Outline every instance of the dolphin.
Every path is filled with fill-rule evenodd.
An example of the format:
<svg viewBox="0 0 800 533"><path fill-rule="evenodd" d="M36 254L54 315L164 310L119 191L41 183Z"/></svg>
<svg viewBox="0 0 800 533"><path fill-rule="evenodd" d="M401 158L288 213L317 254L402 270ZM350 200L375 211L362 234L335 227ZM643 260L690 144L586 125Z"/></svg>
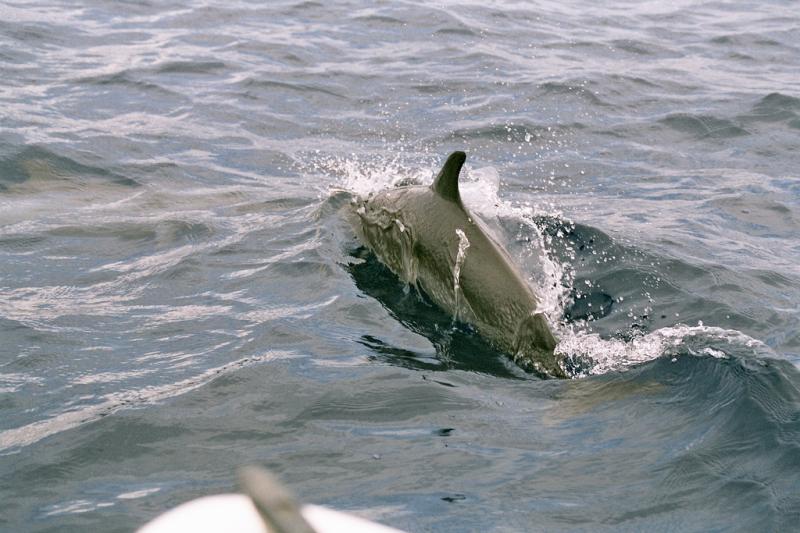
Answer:
<svg viewBox="0 0 800 533"><path fill-rule="evenodd" d="M458 178L466 157L465 152L457 151L449 156L431 186L406 186L390 189L355 200L354 228L359 239L392 271L405 282L416 286L436 304L455 318L473 325L478 332L501 350L512 355L515 361L528 363L538 373L547 377L566 377L560 360L554 353L556 341L543 313L538 311L539 299L503 247L491 237L483 222L469 212L461 200Z"/></svg>

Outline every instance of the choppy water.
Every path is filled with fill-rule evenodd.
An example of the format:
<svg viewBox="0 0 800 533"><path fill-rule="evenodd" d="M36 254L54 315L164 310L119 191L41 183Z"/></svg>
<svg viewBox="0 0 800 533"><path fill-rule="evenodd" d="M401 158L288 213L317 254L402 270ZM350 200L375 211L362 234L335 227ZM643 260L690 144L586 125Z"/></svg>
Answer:
<svg viewBox="0 0 800 533"><path fill-rule="evenodd" d="M601 7L589 2L496 3L246 2L13 2L0 4L0 527L1 531L128 531L170 507L201 495L233 490L235 467L253 462L271 467L305 500L351 511L410 531L651 530L710 531L786 531L800 524L800 372L800 13L795 2L623 2ZM487 218L543 293L566 354L577 357L576 379L546 382L523 372L470 331L427 305L359 247L340 212L354 195L408 181L427 181L452 149L468 151L467 203Z"/></svg>

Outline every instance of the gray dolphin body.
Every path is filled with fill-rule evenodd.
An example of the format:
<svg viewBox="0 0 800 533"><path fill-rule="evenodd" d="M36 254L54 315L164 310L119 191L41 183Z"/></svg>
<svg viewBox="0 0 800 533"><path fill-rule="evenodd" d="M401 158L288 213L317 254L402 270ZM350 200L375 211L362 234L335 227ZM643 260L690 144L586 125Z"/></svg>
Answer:
<svg viewBox="0 0 800 533"><path fill-rule="evenodd" d="M473 325L481 335L518 360L527 360L540 373L555 377L565 377L564 372L554 352L556 343L543 313L537 311L539 300L501 245L492 239L482 223L468 211L461 201L458 185L458 177L466 157L463 152L453 152L431 186L407 186L384 191L357 202L355 228L360 238L388 268L405 281L418 286L439 306L457 318Z"/></svg>

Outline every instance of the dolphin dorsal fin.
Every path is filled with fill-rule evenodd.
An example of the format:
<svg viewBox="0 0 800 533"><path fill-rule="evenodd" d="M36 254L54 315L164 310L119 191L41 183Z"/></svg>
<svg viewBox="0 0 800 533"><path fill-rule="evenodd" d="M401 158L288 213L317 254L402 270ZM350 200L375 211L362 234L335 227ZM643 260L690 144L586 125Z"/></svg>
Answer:
<svg viewBox="0 0 800 533"><path fill-rule="evenodd" d="M431 189L444 198L455 202L461 204L460 195L458 185L458 177L467 155L461 151L455 151L447 159L441 170L435 179L432 185Z"/></svg>

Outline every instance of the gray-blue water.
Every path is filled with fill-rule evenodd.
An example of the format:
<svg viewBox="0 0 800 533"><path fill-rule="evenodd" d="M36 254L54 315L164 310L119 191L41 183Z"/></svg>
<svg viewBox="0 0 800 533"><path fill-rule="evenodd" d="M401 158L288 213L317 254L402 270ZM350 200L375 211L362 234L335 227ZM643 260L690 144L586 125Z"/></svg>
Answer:
<svg viewBox="0 0 800 533"><path fill-rule="evenodd" d="M253 463L270 467L305 501L331 506L412 531L787 531L800 525L800 11L797 2L488 2L149 2L17 0L0 4L0 531L129 531L174 505L202 495L232 491L236 466ZM467 151L466 197L491 224L546 300L565 354L575 357L574 380L542 380L521 370L465 326L452 321L402 284L360 247L342 213L354 195L408 181L427 182L454 148Z"/></svg>

